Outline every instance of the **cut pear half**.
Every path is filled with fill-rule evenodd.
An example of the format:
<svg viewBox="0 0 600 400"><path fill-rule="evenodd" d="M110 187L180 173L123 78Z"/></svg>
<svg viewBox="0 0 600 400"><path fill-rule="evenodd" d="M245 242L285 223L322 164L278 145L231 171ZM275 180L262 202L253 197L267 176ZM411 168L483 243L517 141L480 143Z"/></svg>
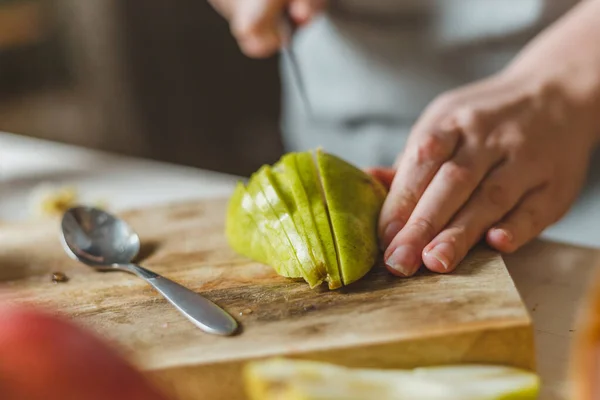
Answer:
<svg viewBox="0 0 600 400"><path fill-rule="evenodd" d="M532 372L504 366L482 365L462 365L420 368L409 370L351 369L319 362L279 359L274 359L247 364L244 369L244 381L246 392L251 400L370 400L374 399L381 400L532 400L537 399L540 383L538 376Z"/></svg>
<svg viewBox="0 0 600 400"><path fill-rule="evenodd" d="M257 261L270 265L281 275L291 277L302 276L311 288L326 280L330 289L335 289L352 283L363 277L374 265L378 252L376 227L380 210L386 195L386 189L369 175L336 156L318 150L314 152L289 153L272 167L264 166L251 176L247 186L238 186L230 200L227 215L226 234L232 248L238 252ZM248 226L258 230L258 234L248 232ZM240 208L245 209L249 216L241 212ZM243 201L250 203L244 206Z"/></svg>

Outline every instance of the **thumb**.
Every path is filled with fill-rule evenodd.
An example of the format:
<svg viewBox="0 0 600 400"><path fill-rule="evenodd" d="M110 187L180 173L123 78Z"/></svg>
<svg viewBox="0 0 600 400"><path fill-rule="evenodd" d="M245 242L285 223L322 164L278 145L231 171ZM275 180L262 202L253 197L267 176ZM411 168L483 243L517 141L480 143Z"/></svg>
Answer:
<svg viewBox="0 0 600 400"><path fill-rule="evenodd" d="M289 0L240 0L233 11L231 22L231 27L232 33L237 40L243 53L252 58L264 58L270 56L274 53L279 50L283 42L282 15L289 3Z"/></svg>
<svg viewBox="0 0 600 400"><path fill-rule="evenodd" d="M326 4L326 0L291 0L289 13L296 24L300 26L308 23L316 14L324 9Z"/></svg>

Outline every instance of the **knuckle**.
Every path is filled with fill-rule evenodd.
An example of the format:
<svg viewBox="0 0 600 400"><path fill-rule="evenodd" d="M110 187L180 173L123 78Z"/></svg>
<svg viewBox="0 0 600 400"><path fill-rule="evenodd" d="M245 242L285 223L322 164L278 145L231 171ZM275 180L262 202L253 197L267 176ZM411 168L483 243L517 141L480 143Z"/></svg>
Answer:
<svg viewBox="0 0 600 400"><path fill-rule="evenodd" d="M418 202L417 197L411 192L407 192L397 197L394 203L394 210L395 210L392 214L393 219L402 223L402 224L406 224L408 221L412 212L415 208Z"/></svg>
<svg viewBox="0 0 600 400"><path fill-rule="evenodd" d="M411 211L415 208L417 204L419 199L418 198L412 191L408 191L403 192L401 196L399 196L398 201L400 208L407 210L411 210Z"/></svg>
<svg viewBox="0 0 600 400"><path fill-rule="evenodd" d="M446 158L448 153L447 146L444 140L438 136L434 135L427 135L417 147L416 152L416 160L418 164L427 163L433 161L441 161Z"/></svg>
<svg viewBox="0 0 600 400"><path fill-rule="evenodd" d="M454 117L457 125L467 132L480 130L483 125L484 121L484 116L482 112L472 106L463 106L458 109L455 113Z"/></svg>
<svg viewBox="0 0 600 400"><path fill-rule="evenodd" d="M422 217L418 217L411 222L411 227L415 230L427 237L434 237L437 232L432 222L427 219Z"/></svg>
<svg viewBox="0 0 600 400"><path fill-rule="evenodd" d="M395 221L399 223L403 226L408 222L410 215L416 206L418 201L417 197L412 192L404 191L401 194L389 196L390 202L385 205L381 213L381 219L387 221Z"/></svg>
<svg viewBox="0 0 600 400"><path fill-rule="evenodd" d="M448 181L455 185L471 185L474 180L474 172L469 168L465 166L460 165L453 161L449 161L444 164L444 175Z"/></svg>
<svg viewBox="0 0 600 400"><path fill-rule="evenodd" d="M502 185L496 183L487 185L483 189L483 195L486 202L487 203L498 209L505 210L509 210L512 206L512 197L509 190Z"/></svg>

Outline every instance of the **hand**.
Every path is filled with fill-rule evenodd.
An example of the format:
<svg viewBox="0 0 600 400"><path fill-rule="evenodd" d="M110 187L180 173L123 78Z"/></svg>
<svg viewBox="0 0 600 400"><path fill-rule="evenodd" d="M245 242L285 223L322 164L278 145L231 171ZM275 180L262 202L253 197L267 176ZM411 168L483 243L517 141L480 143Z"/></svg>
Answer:
<svg viewBox="0 0 600 400"><path fill-rule="evenodd" d="M231 30L243 52L250 57L257 58L262 58L270 56L280 49L287 39L281 25L283 12L287 11L294 23L298 26L306 25L325 5L325 0L208 0L225 18L230 21Z"/></svg>
<svg viewBox="0 0 600 400"><path fill-rule="evenodd" d="M397 169L376 169L370 172L392 187L380 215L380 236L388 269L398 276L412 276L423 263L432 271L443 273L452 271L472 247L484 236L492 247L503 252L512 252L529 241L562 216L576 198L584 182L591 153L597 142L595 114L588 106L574 102L560 86L537 81L534 75L513 72L501 74L441 96L428 107L413 129L404 152L396 162Z"/></svg>
<svg viewBox="0 0 600 400"><path fill-rule="evenodd" d="M122 359L111 349L95 337L79 328L59 318L32 310L19 308L1 308L0 313L0 391L3 400L56 400L75 399L98 400L112 399L117 400L167 400L146 381L140 373Z"/></svg>

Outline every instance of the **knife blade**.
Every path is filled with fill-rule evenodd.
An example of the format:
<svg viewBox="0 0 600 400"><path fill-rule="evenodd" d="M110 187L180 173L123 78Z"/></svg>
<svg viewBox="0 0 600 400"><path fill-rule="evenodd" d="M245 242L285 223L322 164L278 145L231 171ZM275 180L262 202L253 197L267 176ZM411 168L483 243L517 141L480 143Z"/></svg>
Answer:
<svg viewBox="0 0 600 400"><path fill-rule="evenodd" d="M292 19L288 13L284 13L283 24L284 34L286 38L285 43L282 47L281 51L286 60L286 64L290 66L290 73L297 87L306 111L310 118L313 116L312 109L309 99L304 80L301 71L298 60L292 46L292 42L293 36L296 30L296 26Z"/></svg>

